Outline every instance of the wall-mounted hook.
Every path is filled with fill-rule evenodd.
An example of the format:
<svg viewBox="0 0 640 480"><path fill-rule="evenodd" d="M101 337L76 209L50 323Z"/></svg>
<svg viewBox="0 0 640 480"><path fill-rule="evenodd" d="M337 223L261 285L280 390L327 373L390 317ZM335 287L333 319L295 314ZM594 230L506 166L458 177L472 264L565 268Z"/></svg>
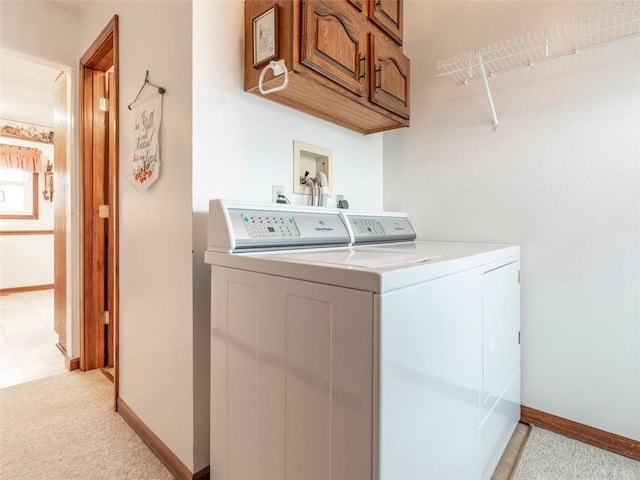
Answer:
<svg viewBox="0 0 640 480"><path fill-rule="evenodd" d="M148 76L149 78L149 72L147 69L146 72L144 82L137 94L134 100L128 105L128 109L131 110L133 106L139 97L143 90L147 84L152 86L157 89L159 94L161 94L161 95L166 93L166 89L163 87L158 86L149 81Z"/></svg>

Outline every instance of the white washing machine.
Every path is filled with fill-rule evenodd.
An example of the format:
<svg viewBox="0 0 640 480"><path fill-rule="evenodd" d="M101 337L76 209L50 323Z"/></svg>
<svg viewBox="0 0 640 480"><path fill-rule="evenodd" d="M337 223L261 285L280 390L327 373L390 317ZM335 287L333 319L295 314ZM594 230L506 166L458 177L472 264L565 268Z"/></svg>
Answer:
<svg viewBox="0 0 640 480"><path fill-rule="evenodd" d="M216 479L381 479L385 480L408 479L489 479L520 417L520 251L518 246L415 241L416 233L406 214L366 213L283 205L253 205L211 200L206 262L211 265L211 476Z"/></svg>

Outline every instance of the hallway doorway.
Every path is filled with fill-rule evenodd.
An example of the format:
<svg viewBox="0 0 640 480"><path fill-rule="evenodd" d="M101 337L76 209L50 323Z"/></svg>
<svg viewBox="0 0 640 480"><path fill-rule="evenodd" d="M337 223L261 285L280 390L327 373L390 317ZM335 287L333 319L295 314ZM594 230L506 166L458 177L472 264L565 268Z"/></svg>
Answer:
<svg viewBox="0 0 640 480"><path fill-rule="evenodd" d="M0 53L1 112L0 143L3 147L0 171L4 172L0 177L0 258L0 388L65 371L71 363L65 353L66 335L58 336L54 326L55 246L54 232L55 214L54 195L64 211L65 207L64 192L56 191L51 172L57 166L54 125L56 116L55 91L60 80L66 80L66 68L41 59L2 49ZM20 189L30 197L30 214L12 210L19 207L20 195L15 196ZM13 173L33 172L33 182L12 184ZM69 118L67 105L58 111L60 118ZM17 149L14 155L5 156L6 148ZM57 261L63 263L67 260L63 256Z"/></svg>
<svg viewBox="0 0 640 480"><path fill-rule="evenodd" d="M81 242L83 254L81 264L82 292L83 304L80 334L81 342L80 366L81 370L102 369L113 370L115 398L118 394L117 332L118 292L118 137L118 17L114 16L80 60L80 79L79 83L80 99L80 172L82 184Z"/></svg>

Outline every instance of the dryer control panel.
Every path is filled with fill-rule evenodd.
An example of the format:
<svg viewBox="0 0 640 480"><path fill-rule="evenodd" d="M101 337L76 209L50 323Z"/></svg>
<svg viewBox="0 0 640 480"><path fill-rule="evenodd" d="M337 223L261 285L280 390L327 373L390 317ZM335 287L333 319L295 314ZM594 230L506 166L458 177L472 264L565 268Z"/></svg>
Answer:
<svg viewBox="0 0 640 480"><path fill-rule="evenodd" d="M388 213L384 212L376 213L354 213L346 211L342 213L347 218L348 224L352 231L353 237L353 245L390 242L412 241L416 239L417 235L413 227L406 214L398 213Z"/></svg>

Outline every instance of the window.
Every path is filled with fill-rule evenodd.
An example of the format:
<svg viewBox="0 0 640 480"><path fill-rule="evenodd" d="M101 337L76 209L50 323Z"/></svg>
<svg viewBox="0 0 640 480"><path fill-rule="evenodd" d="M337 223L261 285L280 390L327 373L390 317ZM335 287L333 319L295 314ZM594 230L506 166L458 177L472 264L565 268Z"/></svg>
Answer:
<svg viewBox="0 0 640 480"><path fill-rule="evenodd" d="M0 219L38 219L38 174L20 170L0 168Z"/></svg>

